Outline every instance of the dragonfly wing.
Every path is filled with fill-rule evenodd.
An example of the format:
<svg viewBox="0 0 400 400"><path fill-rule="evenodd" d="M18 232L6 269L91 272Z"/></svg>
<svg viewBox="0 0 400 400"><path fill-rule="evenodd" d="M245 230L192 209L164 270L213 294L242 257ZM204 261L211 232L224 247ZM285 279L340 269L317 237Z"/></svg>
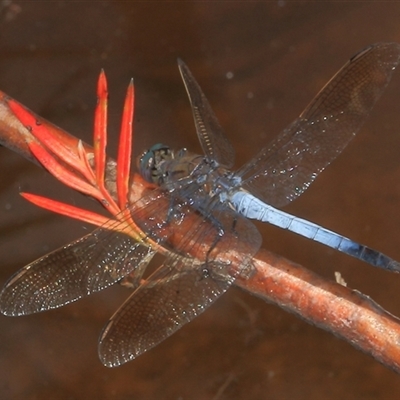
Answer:
<svg viewBox="0 0 400 400"><path fill-rule="evenodd" d="M110 320L104 329L99 341L99 356L105 366L114 367L129 361L156 345L168 337L185 324L193 319L217 299L229 287L233 280L218 280L210 276L203 276L200 268L188 269L157 282L150 282L142 286L133 293ZM172 268L176 270L187 268L184 259L175 259L173 264L160 266L163 269Z"/></svg>
<svg viewBox="0 0 400 400"><path fill-rule="evenodd" d="M26 315L59 307L106 288L136 270L138 280L154 253L150 248L142 245L127 235L99 228L91 233L40 258L21 269L5 285L0 295L0 310L4 315L15 316Z"/></svg>
<svg viewBox="0 0 400 400"><path fill-rule="evenodd" d="M108 225L107 229L99 228L91 233L44 256L29 264L16 273L5 285L0 295L0 310L3 314L12 316L25 315L60 307L95 292L105 289L130 274L130 283L138 284L144 271L155 252L151 248L134 239L135 228L131 226L132 236L120 232L126 230L130 222L122 218L112 225ZM166 240L167 233L163 228L162 224L155 225L153 215L160 215L164 217L167 213L167 208L162 209L162 204L168 204L167 193L158 189L151 192L130 206L135 213L137 219L143 218L147 219L145 226L160 243Z"/></svg>
<svg viewBox="0 0 400 400"><path fill-rule="evenodd" d="M59 307L106 288L132 273L130 282L137 283L154 253L149 246L145 246L132 237L117 231L126 227L129 221L117 221L108 229L98 228L91 233L60 248L34 261L23 268L8 280L0 294L0 311L5 315L13 316L26 315ZM162 208L161 204L168 204L167 194L159 190L155 190L131 206L138 220L142 217L148 218L144 227L152 232L150 236L157 239L158 244L165 241L167 233L160 222L155 226L153 215L158 215L165 218L167 214L167 207Z"/></svg>
<svg viewBox="0 0 400 400"><path fill-rule="evenodd" d="M178 59L178 65L191 105L197 134L203 150L209 160L215 160L219 164L229 168L233 167L234 159L234 148L225 135L209 103L197 82L186 65L182 60Z"/></svg>
<svg viewBox="0 0 400 400"><path fill-rule="evenodd" d="M243 178L243 186L268 203L276 207L285 205L304 192L324 168L337 157L355 135L362 125L391 78L394 69L398 66L400 59L400 45L396 43L378 43L367 48L351 58L341 70L330 80L298 118L287 128L267 147L262 150L256 157L241 168L237 174Z"/></svg>
<svg viewBox="0 0 400 400"><path fill-rule="evenodd" d="M115 367L133 359L161 342L202 312L227 290L237 276L251 271L250 263L251 257L259 248L261 240L258 232L251 222L229 211L216 212L213 216L218 217L218 226L211 223L211 214L208 219L193 221L190 215L186 217L189 221L179 221L180 228L187 233L175 249L176 253L168 257L162 265L131 295L110 320L104 329L99 341L99 355L102 362L109 367ZM186 222L191 224L191 228L188 232L184 226ZM222 226L224 235L216 240ZM234 267L227 259L231 260L236 257ZM189 254L196 254L198 258L190 257ZM178 254L188 254L183 256Z"/></svg>

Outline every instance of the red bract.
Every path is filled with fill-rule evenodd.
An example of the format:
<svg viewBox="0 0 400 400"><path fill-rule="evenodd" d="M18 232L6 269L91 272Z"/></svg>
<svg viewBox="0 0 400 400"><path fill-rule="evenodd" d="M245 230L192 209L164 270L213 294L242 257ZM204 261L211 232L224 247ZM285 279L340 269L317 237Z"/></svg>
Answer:
<svg viewBox="0 0 400 400"><path fill-rule="evenodd" d="M97 200L113 215L114 219L108 218L96 213L37 195L26 193L20 193L24 198L36 205L54 212L90 223L95 225L104 227L119 220L125 222L129 221L131 228L135 226L127 211L129 193L133 119L134 111L134 91L133 80L128 87L123 113L120 142L117 165L111 161L107 162L106 154L107 138L107 100L108 94L106 77L102 70L99 77L97 91L98 101L95 113L94 132L94 144L93 151L86 149L80 140L78 141L75 149L66 146L57 136L59 130L42 119L35 116L13 99L9 101L10 108L24 126L28 129L35 139L28 142L29 149L44 168L65 185ZM117 193L111 193L106 184L106 177L115 171L116 169L116 187ZM123 224L118 227L123 231Z"/></svg>

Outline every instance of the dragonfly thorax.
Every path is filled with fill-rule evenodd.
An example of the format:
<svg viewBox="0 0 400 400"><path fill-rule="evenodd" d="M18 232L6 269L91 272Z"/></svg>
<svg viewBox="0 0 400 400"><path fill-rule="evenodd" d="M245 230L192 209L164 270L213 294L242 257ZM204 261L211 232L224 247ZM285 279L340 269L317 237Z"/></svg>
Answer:
<svg viewBox="0 0 400 400"><path fill-rule="evenodd" d="M177 195L187 199L192 198L190 202L195 208L199 210L211 204L218 207L217 204L226 203L230 203L231 193L237 191L241 183L241 178L225 168L218 165L218 163L203 156L190 153L185 149L178 152L168 161L159 165L161 169L160 174L162 182L161 186ZM227 205L232 208L230 204Z"/></svg>

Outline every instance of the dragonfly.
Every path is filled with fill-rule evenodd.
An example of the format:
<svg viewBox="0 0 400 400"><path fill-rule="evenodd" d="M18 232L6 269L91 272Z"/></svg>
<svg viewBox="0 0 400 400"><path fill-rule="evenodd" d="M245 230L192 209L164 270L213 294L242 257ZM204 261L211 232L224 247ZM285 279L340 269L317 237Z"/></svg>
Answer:
<svg viewBox="0 0 400 400"><path fill-rule="evenodd" d="M139 238L125 233L119 227L120 221L95 231L38 259L17 272L5 285L0 295L0 310L4 315L15 316L26 315L59 307L106 288L128 277L134 290L106 324L99 338L99 357L105 366L114 367L134 359L162 341L202 312L230 287L238 276L247 277L253 272L252 258L261 246L261 236L251 219L267 222L318 242L378 267L394 272L400 272L400 263L382 253L311 222L289 214L279 209L303 193L323 169L335 159L357 133L390 80L393 72L400 62L400 45L395 43L379 43L370 46L353 56L322 89L298 118L278 135L276 139L235 172L230 171L234 164L234 149L224 133L207 99L186 64L178 59L178 65L190 102L197 134L204 154L199 156L184 149L175 151L163 144L156 144L138 158L138 167L143 178L155 186L125 211L141 233ZM146 269L157 251L164 252L164 261L150 274L145 277Z"/></svg>

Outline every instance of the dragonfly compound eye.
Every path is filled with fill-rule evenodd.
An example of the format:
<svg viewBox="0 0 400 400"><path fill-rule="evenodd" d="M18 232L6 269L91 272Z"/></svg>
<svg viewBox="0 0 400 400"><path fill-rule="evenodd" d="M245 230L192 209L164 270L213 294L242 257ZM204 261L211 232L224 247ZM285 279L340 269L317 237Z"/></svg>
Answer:
<svg viewBox="0 0 400 400"><path fill-rule="evenodd" d="M172 153L168 146L161 144L156 144L148 150L141 155L138 159L138 168L140 172L142 177L147 181L153 183L158 183L159 178L162 173L159 168L161 162L172 158Z"/></svg>

